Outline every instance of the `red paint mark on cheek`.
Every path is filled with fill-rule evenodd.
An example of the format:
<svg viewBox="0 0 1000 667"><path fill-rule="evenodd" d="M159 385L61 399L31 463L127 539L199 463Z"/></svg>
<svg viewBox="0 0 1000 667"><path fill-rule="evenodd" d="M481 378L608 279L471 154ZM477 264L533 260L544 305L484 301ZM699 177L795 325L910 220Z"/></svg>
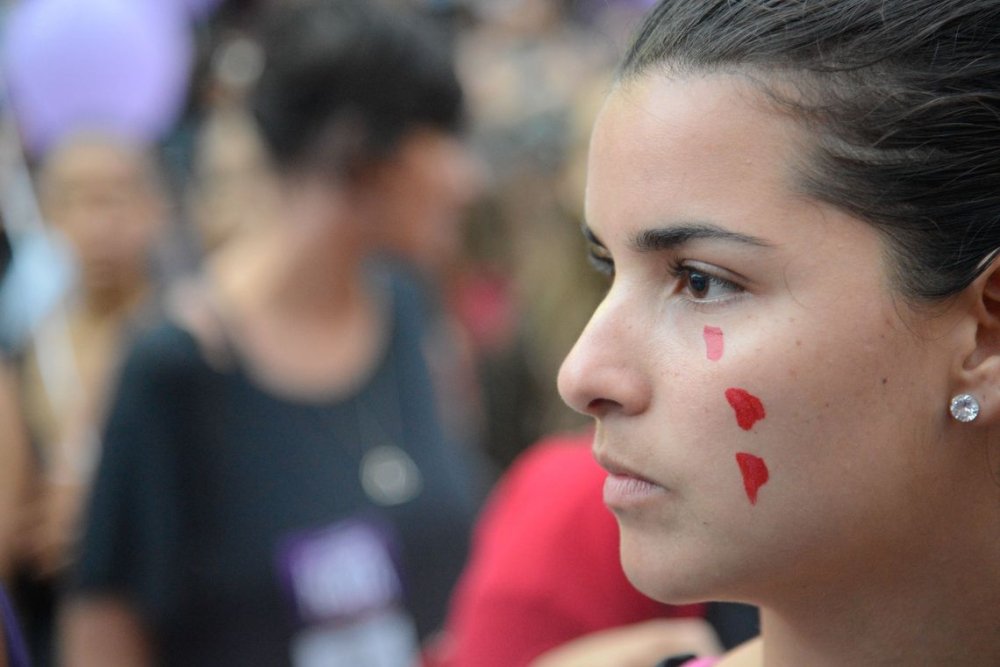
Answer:
<svg viewBox="0 0 1000 667"><path fill-rule="evenodd" d="M758 421L765 418L766 414L763 405L759 399L743 389L735 388L730 388L725 391L725 395L727 400L735 412L738 425L744 430L750 430L754 425Z"/></svg>
<svg viewBox="0 0 1000 667"><path fill-rule="evenodd" d="M703 335L706 346L707 356L708 360L717 361L722 358L724 349L723 338L723 332L719 327L705 326L703 331Z"/></svg>
<svg viewBox="0 0 1000 667"><path fill-rule="evenodd" d="M736 454L736 459L742 475L745 489L748 498L751 504L755 505L757 501L758 491L769 479L769 471L763 459L752 454L740 452Z"/></svg>

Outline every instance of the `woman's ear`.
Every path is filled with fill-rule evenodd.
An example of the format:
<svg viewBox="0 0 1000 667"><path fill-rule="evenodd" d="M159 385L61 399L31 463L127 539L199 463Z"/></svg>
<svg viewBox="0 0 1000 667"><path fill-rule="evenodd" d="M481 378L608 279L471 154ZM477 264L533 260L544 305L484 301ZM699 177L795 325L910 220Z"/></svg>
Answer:
<svg viewBox="0 0 1000 667"><path fill-rule="evenodd" d="M979 421L992 423L1000 421L1000 258L993 258L986 269L966 290L966 298L961 299L956 306L962 308L962 322L958 329L963 345L961 365L957 372L954 394L967 393L975 397L981 407Z"/></svg>

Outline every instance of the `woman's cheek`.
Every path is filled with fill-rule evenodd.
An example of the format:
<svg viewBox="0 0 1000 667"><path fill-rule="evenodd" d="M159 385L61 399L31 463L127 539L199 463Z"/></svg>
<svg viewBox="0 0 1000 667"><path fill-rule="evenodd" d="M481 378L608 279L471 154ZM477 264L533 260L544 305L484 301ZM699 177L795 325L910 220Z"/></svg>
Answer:
<svg viewBox="0 0 1000 667"><path fill-rule="evenodd" d="M739 386L726 386L720 390L728 411L723 407L723 401L718 401L720 410L727 412L732 428L732 441L736 443L736 452L733 458L725 461L719 461L719 465L734 467L735 474L725 476L741 483L746 499L752 506L756 506L762 487L770 481L771 473L760 451L755 451L760 440L747 438L745 443L741 442L749 432L764 430L766 426L760 423L767 418L767 409L760 397L745 385L753 385L752 379L748 379ZM725 355L726 339L723 327L705 324L701 332L707 362L720 362Z"/></svg>

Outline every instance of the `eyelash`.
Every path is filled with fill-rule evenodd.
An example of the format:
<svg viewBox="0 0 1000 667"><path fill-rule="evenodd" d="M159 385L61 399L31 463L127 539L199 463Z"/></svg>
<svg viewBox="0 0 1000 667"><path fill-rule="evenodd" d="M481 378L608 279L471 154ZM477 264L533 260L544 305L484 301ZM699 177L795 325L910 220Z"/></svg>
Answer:
<svg viewBox="0 0 1000 667"><path fill-rule="evenodd" d="M615 269L613 260L608 256L604 255L607 251L595 245L589 245L587 256L589 262L593 268L603 275L612 278L615 274Z"/></svg>
<svg viewBox="0 0 1000 667"><path fill-rule="evenodd" d="M692 293L691 276L703 276L706 280L709 290L712 286L733 291L737 295L745 291L740 285L734 282L720 277L708 271L677 262L671 264L669 273L676 280L681 281L681 292L687 292L686 300L693 305L700 306L710 305L715 302L727 301L727 297L708 299L699 298ZM597 271L606 276L613 278L615 274L614 262L604 249L598 246L591 246L588 252L588 260Z"/></svg>

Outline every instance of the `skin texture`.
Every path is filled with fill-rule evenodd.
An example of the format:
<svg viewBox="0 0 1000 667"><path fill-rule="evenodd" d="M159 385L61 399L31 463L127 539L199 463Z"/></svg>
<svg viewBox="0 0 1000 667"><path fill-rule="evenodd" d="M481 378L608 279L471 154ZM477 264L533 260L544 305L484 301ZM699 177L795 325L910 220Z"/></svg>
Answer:
<svg viewBox="0 0 1000 667"><path fill-rule="evenodd" d="M61 609L60 628L62 638L60 664L70 665L74 667L141 667L154 664L148 633L126 601L111 597L98 598L76 598Z"/></svg>
<svg viewBox="0 0 1000 667"><path fill-rule="evenodd" d="M764 606L765 651L731 664L916 664L981 631L997 636L996 620L978 621L965 605L986 609L1000 601L1000 582L990 562L999 555L1000 493L986 461L997 446L985 428L960 429L947 415L947 400L961 390L980 395L986 412L996 411L996 284L991 271L956 299L933 309L915 309L898 297L890 282L881 239L871 226L799 193L794 176L810 142L804 128L772 109L746 81L726 75L675 78L656 70L613 90L594 127L585 205L595 261L615 273L608 293L560 370L559 390L570 407L596 418L595 456L618 478L647 481L604 497L620 522L622 564L637 588L666 603L731 598ZM652 251L636 241L647 231L705 224L741 239L697 238ZM741 387L766 405L767 417L745 431L737 424L724 392ZM749 503L736 456L740 451L766 460L770 475L755 504ZM725 330L725 355L717 361L706 360L704 326ZM893 617L926 629L911 663L905 660L906 632ZM968 655L996 657L996 639L978 643Z"/></svg>

